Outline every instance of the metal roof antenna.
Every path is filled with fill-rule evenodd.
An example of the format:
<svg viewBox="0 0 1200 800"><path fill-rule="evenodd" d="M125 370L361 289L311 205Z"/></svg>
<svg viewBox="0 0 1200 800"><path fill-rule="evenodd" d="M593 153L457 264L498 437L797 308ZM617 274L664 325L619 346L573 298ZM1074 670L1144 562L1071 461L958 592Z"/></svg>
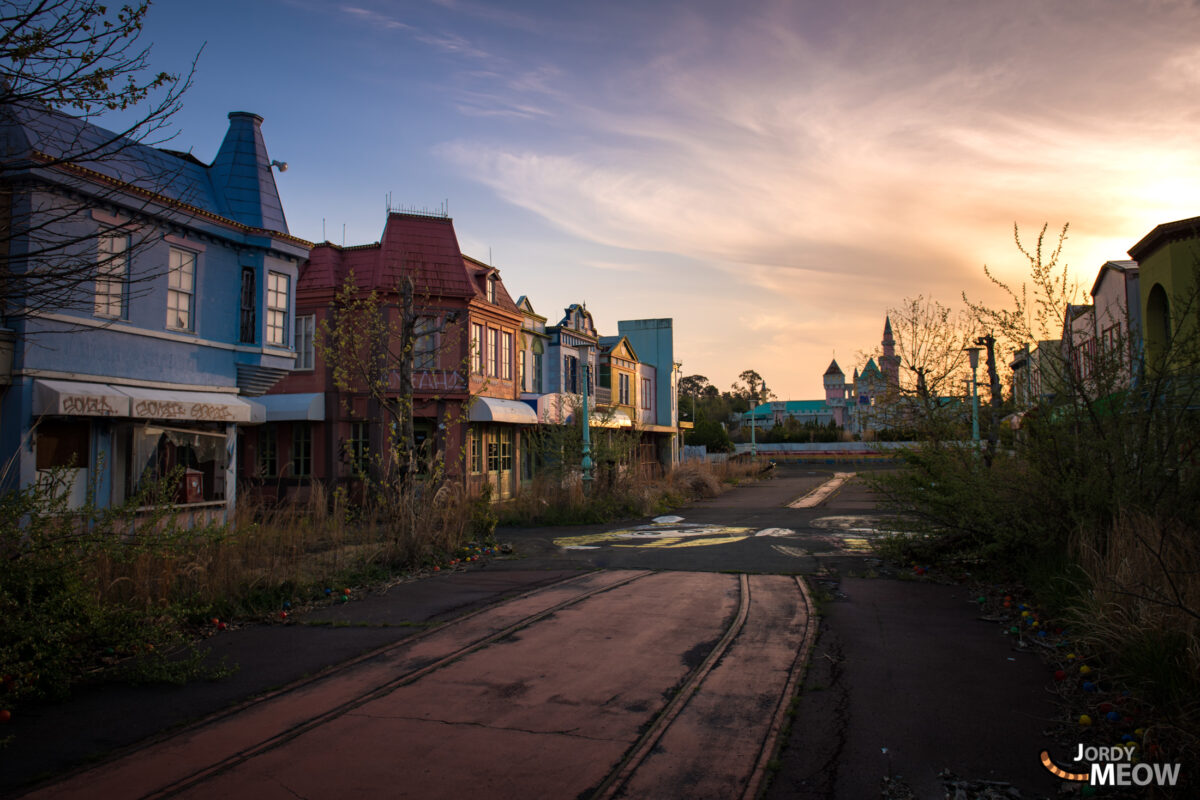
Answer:
<svg viewBox="0 0 1200 800"><path fill-rule="evenodd" d="M343 249L345 247L346 231L346 223L343 223L343 232L342 245Z"/></svg>

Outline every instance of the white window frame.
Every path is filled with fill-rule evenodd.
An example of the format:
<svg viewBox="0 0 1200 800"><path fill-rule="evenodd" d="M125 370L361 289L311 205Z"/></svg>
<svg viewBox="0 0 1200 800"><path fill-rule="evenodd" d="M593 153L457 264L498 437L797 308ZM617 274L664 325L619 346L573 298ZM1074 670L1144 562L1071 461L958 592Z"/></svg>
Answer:
<svg viewBox="0 0 1200 800"><path fill-rule="evenodd" d="M500 377L500 330L496 328L488 327L486 335L487 341L487 363L488 375L492 377Z"/></svg>
<svg viewBox="0 0 1200 800"><path fill-rule="evenodd" d="M290 305L290 276L282 272L268 271L266 291L266 344L285 348L289 345L288 336Z"/></svg>
<svg viewBox="0 0 1200 800"><path fill-rule="evenodd" d="M484 374L485 361L484 342L485 336L484 332L485 328L483 324L479 323L471 323L471 355L472 373L478 375Z"/></svg>
<svg viewBox="0 0 1200 800"><path fill-rule="evenodd" d="M123 232L104 233L98 237L97 248L97 271L95 283L94 315L115 319L125 319L127 310L126 296L129 268L130 234Z"/></svg>
<svg viewBox="0 0 1200 800"><path fill-rule="evenodd" d="M295 324L294 340L296 352L296 360L294 370L299 371L312 371L315 367L315 315L296 315Z"/></svg>
<svg viewBox="0 0 1200 800"><path fill-rule="evenodd" d="M500 353L499 359L500 363L500 379L510 381L513 379L512 359L513 339L513 333L502 331L499 333Z"/></svg>
<svg viewBox="0 0 1200 800"><path fill-rule="evenodd" d="M191 332L196 331L195 318L196 305L195 301L197 277L198 252L172 246L169 251L168 275L167 310L166 328L173 330Z"/></svg>

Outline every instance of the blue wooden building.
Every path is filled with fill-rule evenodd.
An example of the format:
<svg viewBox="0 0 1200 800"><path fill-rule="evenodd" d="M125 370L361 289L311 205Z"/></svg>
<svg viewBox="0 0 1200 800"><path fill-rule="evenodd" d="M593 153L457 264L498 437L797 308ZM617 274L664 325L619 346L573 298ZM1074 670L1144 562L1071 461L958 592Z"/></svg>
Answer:
<svg viewBox="0 0 1200 800"><path fill-rule="evenodd" d="M73 506L92 498L98 508L123 503L159 474L181 474L173 499L193 519L225 519L235 503L238 430L262 417L262 408L248 399L263 394L292 368L295 358L295 285L311 244L289 234L272 167L261 131L262 117L247 112L231 112L227 133L211 165L185 153L138 144L77 119L43 109L3 109L0 131L9 224L8 273L22 277L95 265L90 274L59 292L52 304L37 296L37 279L17 283L34 289L3 298L6 315L0 318L0 485L10 489L58 474Z"/></svg>

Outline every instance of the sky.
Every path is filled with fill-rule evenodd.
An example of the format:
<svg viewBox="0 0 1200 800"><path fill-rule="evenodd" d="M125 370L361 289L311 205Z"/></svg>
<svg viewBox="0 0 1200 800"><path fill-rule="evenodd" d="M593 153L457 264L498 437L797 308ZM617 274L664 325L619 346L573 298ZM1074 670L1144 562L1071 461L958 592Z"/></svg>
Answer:
<svg viewBox="0 0 1200 800"><path fill-rule="evenodd" d="M603 335L614 334L618 319L673 317L677 361L725 390L745 368L757 370L780 399L823 398L821 376L834 356L847 374L879 345L885 314L911 296L999 301L982 268L1019 282L1025 262L1013 243L1014 223L1027 235L1071 224L1063 257L1086 288L1104 261L1119 258L1157 224L1200 214L1200 5L1187 0L913 0L741 0L607 0L601 3L462 0L156 0L143 31L155 70L184 71L200 53L169 147L212 160L234 110L258 112L269 155L290 165L276 177L291 233L314 242L368 244L380 238L388 206L450 212L464 253L497 265L507 287L555 324L568 304L585 301Z"/></svg>

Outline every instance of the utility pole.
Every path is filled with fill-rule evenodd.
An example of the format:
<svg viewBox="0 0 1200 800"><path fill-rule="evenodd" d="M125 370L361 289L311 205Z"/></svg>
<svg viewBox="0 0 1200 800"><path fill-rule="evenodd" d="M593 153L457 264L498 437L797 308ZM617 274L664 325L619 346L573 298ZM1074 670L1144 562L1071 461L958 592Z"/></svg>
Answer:
<svg viewBox="0 0 1200 800"><path fill-rule="evenodd" d="M990 333L975 340L975 344L983 347L986 351L986 363L988 372L991 395L990 402L990 420L985 457L985 464L990 467L994 458L998 444L999 422L999 414L1001 402L999 377L996 366L994 348L996 338Z"/></svg>

